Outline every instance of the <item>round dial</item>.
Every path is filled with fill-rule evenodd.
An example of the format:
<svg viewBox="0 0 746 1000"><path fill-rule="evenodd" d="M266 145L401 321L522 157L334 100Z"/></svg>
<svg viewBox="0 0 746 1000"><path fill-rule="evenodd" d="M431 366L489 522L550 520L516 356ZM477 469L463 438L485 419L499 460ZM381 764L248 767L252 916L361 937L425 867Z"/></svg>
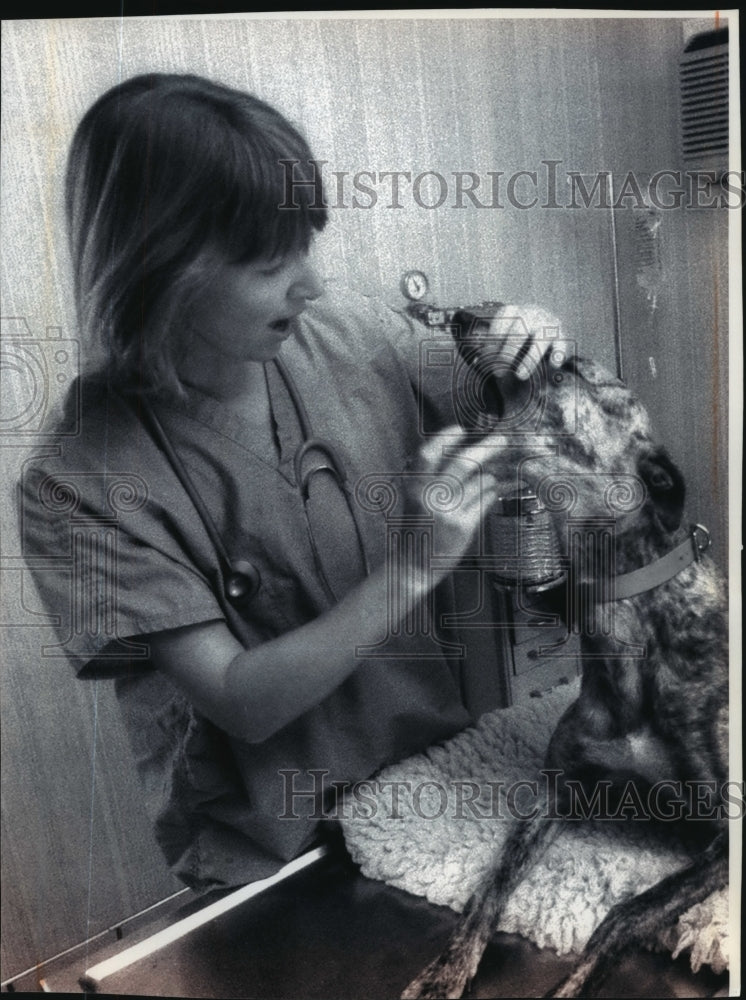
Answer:
<svg viewBox="0 0 746 1000"><path fill-rule="evenodd" d="M409 270L404 273L401 279L400 286L402 293L409 299L415 301L421 300L426 294L429 288L429 283L427 277L422 271L416 270Z"/></svg>

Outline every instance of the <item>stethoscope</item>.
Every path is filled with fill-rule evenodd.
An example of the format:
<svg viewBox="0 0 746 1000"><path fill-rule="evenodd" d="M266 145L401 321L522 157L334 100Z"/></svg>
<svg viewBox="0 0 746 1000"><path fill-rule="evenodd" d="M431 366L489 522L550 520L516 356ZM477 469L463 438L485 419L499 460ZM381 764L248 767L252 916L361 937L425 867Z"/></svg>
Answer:
<svg viewBox="0 0 746 1000"><path fill-rule="evenodd" d="M313 477L320 473L327 474L345 500L353 527L361 563L365 576L371 571L342 461L335 447L329 442L315 436L307 411L296 385L285 364L278 356L272 361L280 375L296 413L302 438L293 460L295 479L305 509L316 569L328 598L335 602L340 598L325 567L321 549L314 536L313 517L309 515L309 501ZM261 586L261 576L258 567L247 559L235 559L229 554L212 517L185 465L173 446L160 420L149 401L144 396L141 400L143 414L151 432L170 464L179 481L197 512L217 555L225 593L229 602L237 607L245 604L257 594ZM346 540L340 539L340 549L347 545Z"/></svg>

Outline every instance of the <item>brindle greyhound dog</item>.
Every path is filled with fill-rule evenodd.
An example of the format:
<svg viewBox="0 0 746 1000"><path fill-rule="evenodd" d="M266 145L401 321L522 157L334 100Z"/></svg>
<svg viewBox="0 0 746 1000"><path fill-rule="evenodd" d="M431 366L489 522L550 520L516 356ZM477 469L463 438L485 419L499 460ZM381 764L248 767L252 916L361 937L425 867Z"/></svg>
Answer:
<svg viewBox="0 0 746 1000"><path fill-rule="evenodd" d="M580 780L590 795L599 781L627 784L631 779L649 789L659 781L673 788L722 788L727 780L728 669L725 587L711 559L702 552L706 530L683 525L684 485L680 472L653 438L647 411L623 383L588 360L572 359L544 383L540 431L548 448L535 458L537 439L532 438L522 460L513 442L505 453L506 480L518 454L521 478L546 500L560 537L565 539L570 576L568 593L596 624L606 615L613 629L581 627L582 693L561 717L547 750L546 767L562 771L555 798L543 813L568 816L566 779ZM723 808L714 803L706 822L688 823L688 829L707 827L707 837L689 866L612 909L594 933L572 972L547 996L560 997L592 996L625 949L650 941L661 927L672 926L680 915L728 882L726 821ZM405 990L402 998L458 998L472 979L507 900L561 821L539 817L516 822L494 867L471 898L447 947ZM588 523L613 520L615 537L613 576L593 579L601 562L592 530L580 544L568 527L566 503L556 502L560 494L573 494L572 517Z"/></svg>

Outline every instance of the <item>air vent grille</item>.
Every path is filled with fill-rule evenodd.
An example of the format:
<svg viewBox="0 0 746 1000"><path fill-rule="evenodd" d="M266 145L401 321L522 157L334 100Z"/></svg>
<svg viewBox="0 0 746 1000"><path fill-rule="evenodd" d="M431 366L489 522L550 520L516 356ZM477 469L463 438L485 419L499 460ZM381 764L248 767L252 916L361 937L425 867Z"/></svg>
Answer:
<svg viewBox="0 0 746 1000"><path fill-rule="evenodd" d="M729 63L727 30L711 34L722 44L712 44L685 51L680 62L680 82L682 125L682 152L685 167L698 167L726 171L728 162L729 122Z"/></svg>

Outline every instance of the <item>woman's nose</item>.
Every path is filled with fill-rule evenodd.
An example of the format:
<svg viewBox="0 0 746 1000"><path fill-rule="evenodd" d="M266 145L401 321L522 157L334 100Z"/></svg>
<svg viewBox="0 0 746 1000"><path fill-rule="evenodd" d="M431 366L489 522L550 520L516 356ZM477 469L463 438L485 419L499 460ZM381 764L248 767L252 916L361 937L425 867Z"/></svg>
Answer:
<svg viewBox="0 0 746 1000"><path fill-rule="evenodd" d="M315 268L310 262L305 261L302 270L291 286L289 290L288 294L291 299L304 299L308 301L317 299L323 294L324 290L323 282Z"/></svg>

